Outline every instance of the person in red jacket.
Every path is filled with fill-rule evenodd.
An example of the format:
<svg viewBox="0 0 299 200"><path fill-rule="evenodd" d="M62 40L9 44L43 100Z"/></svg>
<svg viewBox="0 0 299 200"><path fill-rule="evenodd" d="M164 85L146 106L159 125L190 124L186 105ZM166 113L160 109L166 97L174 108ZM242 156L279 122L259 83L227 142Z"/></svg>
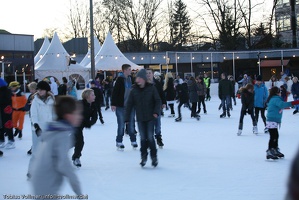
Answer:
<svg viewBox="0 0 299 200"><path fill-rule="evenodd" d="M16 81L14 81L9 84L9 88L11 89L12 95L12 101L13 115L12 113L13 128L15 128L14 137L18 136L19 139L23 138L22 137L22 133L25 115L26 113L25 108L27 101L27 99L24 93L24 92L21 91L20 87L20 83Z"/></svg>

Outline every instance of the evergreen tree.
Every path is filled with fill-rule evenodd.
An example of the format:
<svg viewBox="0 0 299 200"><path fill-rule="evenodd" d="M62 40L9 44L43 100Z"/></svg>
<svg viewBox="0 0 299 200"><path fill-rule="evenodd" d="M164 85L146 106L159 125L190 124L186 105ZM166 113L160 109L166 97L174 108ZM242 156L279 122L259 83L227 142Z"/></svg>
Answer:
<svg viewBox="0 0 299 200"><path fill-rule="evenodd" d="M172 14L170 17L170 24L169 22L170 30L170 39L173 46L176 50L182 49L183 44L186 44L188 40L189 34L191 27L191 22L190 18L186 9L186 4L184 4L182 0L177 0L174 4L174 11L173 9Z"/></svg>

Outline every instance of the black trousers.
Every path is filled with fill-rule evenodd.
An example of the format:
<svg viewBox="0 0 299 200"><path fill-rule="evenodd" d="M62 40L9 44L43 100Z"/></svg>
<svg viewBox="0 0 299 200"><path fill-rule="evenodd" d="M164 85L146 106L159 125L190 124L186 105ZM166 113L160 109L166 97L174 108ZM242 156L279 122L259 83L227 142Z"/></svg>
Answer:
<svg viewBox="0 0 299 200"><path fill-rule="evenodd" d="M239 129L242 130L243 128L243 120L246 113L245 110L241 110L239 122ZM251 116L253 126L256 126L257 124L255 117L253 113L253 109L250 114L250 118Z"/></svg>
<svg viewBox="0 0 299 200"><path fill-rule="evenodd" d="M182 118L180 117L182 117L181 112L181 106L185 103L180 102L178 106L178 117Z"/></svg>
<svg viewBox="0 0 299 200"><path fill-rule="evenodd" d="M272 129L269 129L270 138L269 141L268 147L269 149L274 148L278 148L278 140L279 138L278 129L276 128Z"/></svg>
<svg viewBox="0 0 299 200"><path fill-rule="evenodd" d="M258 123L259 113L260 111L261 115L261 116L265 126L266 126L266 121L265 112L265 108L263 108L255 107L255 114L256 120Z"/></svg>
<svg viewBox="0 0 299 200"><path fill-rule="evenodd" d="M76 160L74 159L79 158L82 156L81 152L82 152L84 144L83 129L84 128L79 127L78 129L77 127L74 135L74 145L75 143L74 153L72 157L72 160Z"/></svg>
<svg viewBox="0 0 299 200"><path fill-rule="evenodd" d="M201 110L201 103L203 105L203 109L205 113L206 111L205 96L201 95L199 96L198 109L199 113Z"/></svg>

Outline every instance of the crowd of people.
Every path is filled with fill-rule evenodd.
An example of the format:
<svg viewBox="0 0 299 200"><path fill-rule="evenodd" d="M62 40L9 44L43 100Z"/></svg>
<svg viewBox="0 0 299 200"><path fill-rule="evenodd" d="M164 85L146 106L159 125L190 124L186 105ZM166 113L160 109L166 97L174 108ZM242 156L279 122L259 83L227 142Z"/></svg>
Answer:
<svg viewBox="0 0 299 200"><path fill-rule="evenodd" d="M181 122L183 118L181 111L182 106L190 111L190 117L199 120L201 111L207 115L207 107L206 102L211 100L210 90L211 80L207 73L197 77L189 76L183 78L170 72L166 73L164 77L159 72L155 72L151 69L141 69L136 73L132 73L130 65L125 64L114 80L97 76L94 80L90 79L80 97L77 96L78 84L76 80L63 77L61 85L54 77L27 85L31 95L27 97L20 87L20 83L16 81L7 84L4 79L0 79L0 126L0 148L15 149L15 137L22 139L22 132L26 112L28 112L32 129L32 146L27 152L31 157L28 167L27 179L32 180L33 187L36 194L56 193L64 176L68 177L76 194L82 194L76 175L72 172L71 162L66 159L68 150L74 146L74 152L71 159L76 168L82 166L80 159L84 145L84 128L91 128L98 120L104 125L104 117L101 110L104 106L106 110L111 109L116 114L117 127L115 140L117 149L123 151L125 147L123 141L125 133L129 136L133 148L138 148L136 125L137 123L140 140L141 167L145 166L150 155L152 166L156 167L158 163L157 146L161 148L164 146L161 129L161 116L164 116L164 109L171 111L168 117L174 118L174 122ZM264 132L270 135L267 151L266 158L276 160L285 156L279 150L278 140L279 136L278 132L281 122L283 109L293 107L293 115L299 112L299 85L297 77L288 77L282 72L280 82L273 75L267 85L259 74L254 80L244 73L243 78L236 81L233 76L222 73L218 88L218 96L220 100L219 110L223 111L219 118L231 117L230 112L236 104L236 96L240 97L242 105L237 135L241 136L243 128L243 119L247 114L251 117L254 134L258 134L257 125L260 112L264 127ZM41 179L50 180L49 185L41 185ZM298 183L292 179L290 188L298 187ZM293 96L294 101L287 101L289 95ZM57 156L57 161L51 162L53 155ZM57 182L55 188L49 186ZM239 87L236 92L236 83ZM177 103L177 116L175 109ZM0 151L0 157L4 153ZM5 141L7 135L8 141Z"/></svg>

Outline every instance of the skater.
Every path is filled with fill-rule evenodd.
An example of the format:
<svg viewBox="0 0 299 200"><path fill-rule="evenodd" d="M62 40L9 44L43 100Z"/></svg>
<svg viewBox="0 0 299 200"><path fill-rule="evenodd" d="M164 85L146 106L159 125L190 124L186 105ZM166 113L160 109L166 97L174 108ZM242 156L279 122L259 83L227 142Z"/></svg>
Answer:
<svg viewBox="0 0 299 200"><path fill-rule="evenodd" d="M106 104L105 110L108 110L110 107L111 95L112 87L112 83L109 78L107 78L103 80L104 91L105 101L105 106Z"/></svg>
<svg viewBox="0 0 299 200"><path fill-rule="evenodd" d="M76 127L75 134L74 133L75 139L75 145L74 152L72 156L72 160L74 165L78 167L82 167L81 163L80 158L82 155L81 153L83 149L84 145L83 129L86 128L90 128L96 123L97 119L97 107L94 102L96 97L95 96L94 91L91 89L84 89L82 93L82 100L80 100L80 101L83 106L83 119L80 125L81 126Z"/></svg>
<svg viewBox="0 0 299 200"><path fill-rule="evenodd" d="M26 112L25 110L25 106L27 102L27 99L24 93L21 91L19 82L15 81L14 81L9 84L9 88L11 89L12 95L11 94L12 102L13 113L12 115L13 127L15 128L14 137L18 136L19 139L23 138L22 137L22 132L25 116Z"/></svg>
<svg viewBox="0 0 299 200"><path fill-rule="evenodd" d="M242 133L243 125L243 121L244 117L246 114L247 113L249 114L252 120L253 128L253 132L254 134L258 134L257 124L256 119L254 116L254 87L252 84L248 84L244 87L242 87L239 89L241 93L241 100L242 106L240 115L239 126L237 135L240 136Z"/></svg>
<svg viewBox="0 0 299 200"><path fill-rule="evenodd" d="M126 123L130 121L132 110L134 106L136 110L137 123L140 135L140 142L141 160L140 164L142 167L146 164L148 153L148 147L150 150L150 155L152 162L152 166L156 167L158 165L157 152L156 144L154 138L154 125L156 118L160 115L161 111L161 100L158 93L156 88L151 84L147 82L146 70L141 68L136 75L136 83L133 87L130 93L125 110L125 121Z"/></svg>
<svg viewBox="0 0 299 200"><path fill-rule="evenodd" d="M227 77L226 73L222 73L221 76L221 80L219 81L218 90L218 94L220 101L221 99L221 104L223 111L223 112L220 116L220 118L223 118L227 116L230 117L231 99L231 98L234 94L233 93L233 87L231 83L232 82L228 80Z"/></svg>
<svg viewBox="0 0 299 200"><path fill-rule="evenodd" d="M279 133L278 132L278 127L280 127L282 117L283 109L287 107L291 107L293 105L297 105L299 104L299 100L297 100L290 102L284 102L280 95L281 95L281 93L280 89L276 86L275 86L270 89L270 93L268 98L267 101L267 116L266 126L269 130L270 136L267 153L266 158L269 159L275 159L282 158L285 156L280 151L278 144Z"/></svg>
<svg viewBox="0 0 299 200"><path fill-rule="evenodd" d="M210 100L208 101L210 101L211 98L210 93L210 89L211 81L210 76L209 78L207 73L204 73L204 77L203 80L206 87L206 101Z"/></svg>
<svg viewBox="0 0 299 200"><path fill-rule="evenodd" d="M180 82L175 81L176 95L176 100L179 101L178 110L178 117L174 120L177 122L178 122L182 121L181 106L189 102L188 87L187 83L185 82L184 82L181 84L178 83Z"/></svg>
<svg viewBox="0 0 299 200"><path fill-rule="evenodd" d="M232 98L234 102L234 105L236 105L236 94L235 87L236 81L235 81L233 76L231 75L230 74L229 79L231 82L233 86L233 94ZM231 104L231 110L233 110L232 103Z"/></svg>
<svg viewBox="0 0 299 200"><path fill-rule="evenodd" d="M299 84L298 79L297 77L293 77L293 83L291 87L291 92L293 96L294 101L295 100L298 100L299 98ZM295 111L294 109L293 114L294 114L298 113L299 109L299 107L297 104L295 107Z"/></svg>
<svg viewBox="0 0 299 200"><path fill-rule="evenodd" d="M196 109L199 98L198 94L199 90L199 88L194 77L191 76L187 83L188 87L189 98L191 105L191 118L193 118L193 117L199 120L200 116L200 115L196 113Z"/></svg>
<svg viewBox="0 0 299 200"><path fill-rule="evenodd" d="M111 104L111 110L116 113L118 128L117 126L116 146L119 150L123 150L125 147L123 143L123 138L125 129L124 112L126 105L127 100L132 86L131 71L131 66L127 64L123 64L125 65L122 65L122 73L120 73L118 78L116 80L115 85L112 91ZM130 120L128 124L128 129L127 131L131 141L131 145L135 148L138 146L136 141L135 126L134 128L135 122L135 112L133 108L130 116Z"/></svg>
<svg viewBox="0 0 299 200"><path fill-rule="evenodd" d="M28 111L29 111L29 118L31 118L30 110L32 102L34 98L35 93L37 92L36 87L37 87L37 83L35 82L30 82L32 83L28 84L28 88L30 92L30 94L27 99L27 102L25 106L25 110ZM27 155L31 155L32 153L32 147L27 151Z"/></svg>
<svg viewBox="0 0 299 200"><path fill-rule="evenodd" d="M102 125L103 123L104 125L104 122L101 110L101 106L103 103L103 95L102 90L97 87L96 88L95 81L91 81L90 84L91 84L91 88L94 92L95 96L95 99L94 104L96 105L99 118L99 119Z"/></svg>
<svg viewBox="0 0 299 200"><path fill-rule="evenodd" d="M287 196L285 199L286 200L298 200L299 198L299 189L298 191L299 185L299 150L298 150L295 157L294 158L291 165L289 177L288 179Z"/></svg>
<svg viewBox="0 0 299 200"><path fill-rule="evenodd" d="M264 83L263 83L261 75L258 75L256 79L256 81L254 85L254 110L256 121L258 124L259 113L261 113L261 117L263 121L264 125L264 133L268 134L268 130L266 127L266 119L265 115L266 103L268 96L268 90Z"/></svg>
<svg viewBox="0 0 299 200"><path fill-rule="evenodd" d="M33 155L30 159L28 169L30 169L30 167L34 159L35 152L39 142L41 137L40 137L42 133L46 128L48 122L52 122L55 118L55 114L53 108L55 102L55 98L53 94L53 93L50 92L51 89L49 84L45 81L40 81L36 86L37 91L38 92L33 95L32 105L31 103L30 112L31 125L32 135L32 141L31 152ZM28 171L27 176L29 180L32 174L29 170Z"/></svg>
<svg viewBox="0 0 299 200"><path fill-rule="evenodd" d="M13 110L12 109L11 91L9 90L7 82L4 79L0 78L0 148L12 149L15 148L15 142L13 134L12 117ZM5 133L8 137L8 141L6 144L5 141Z"/></svg>
<svg viewBox="0 0 299 200"><path fill-rule="evenodd" d="M205 101L206 91L206 87L202 77L198 77L197 80L197 84L199 89L198 94L199 99L198 100L198 109L196 113L199 114L200 114L201 110L201 105L202 103L203 107L204 114L207 114L206 106Z"/></svg>
<svg viewBox="0 0 299 200"><path fill-rule="evenodd" d="M166 100L162 85L161 84L158 80L154 79L154 74L153 69L149 68L146 69L147 78L148 82L154 85L156 88L160 97L162 102L161 113L166 106ZM159 114L157 118L156 117L154 127L156 142L157 140L157 144L161 149L164 145L164 144L162 140L161 127L161 115Z"/></svg>
<svg viewBox="0 0 299 200"><path fill-rule="evenodd" d="M166 100L169 107L170 107L171 113L168 117L175 117L174 105L175 101L175 97L174 82L173 76L171 72L168 72L165 77L165 80L163 88L164 91L166 96Z"/></svg>
<svg viewBox="0 0 299 200"><path fill-rule="evenodd" d="M74 192L78 195L82 195L80 184L77 175L75 174L68 157L68 152L72 145L71 135L73 135L73 129L79 125L82 119L81 112L81 106L72 97L66 96L59 96L54 107L55 113L57 117L57 120L49 123L43 132L42 136L42 142L40 142L37 148L35 156L30 170L32 173L31 183L34 195L57 195L63 183L65 177L69 182Z"/></svg>

